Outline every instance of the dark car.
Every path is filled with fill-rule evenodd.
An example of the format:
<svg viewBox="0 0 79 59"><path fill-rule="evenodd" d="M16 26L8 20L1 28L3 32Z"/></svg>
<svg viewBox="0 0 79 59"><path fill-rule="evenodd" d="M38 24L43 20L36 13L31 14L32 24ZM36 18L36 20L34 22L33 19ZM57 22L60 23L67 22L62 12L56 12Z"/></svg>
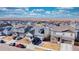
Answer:
<svg viewBox="0 0 79 59"><path fill-rule="evenodd" d="M42 42L42 40L40 38L36 37L34 37L33 41L32 39L32 44L37 45L41 44Z"/></svg>
<svg viewBox="0 0 79 59"><path fill-rule="evenodd" d="M23 48L27 48L25 46L21 44L17 44L16 47Z"/></svg>

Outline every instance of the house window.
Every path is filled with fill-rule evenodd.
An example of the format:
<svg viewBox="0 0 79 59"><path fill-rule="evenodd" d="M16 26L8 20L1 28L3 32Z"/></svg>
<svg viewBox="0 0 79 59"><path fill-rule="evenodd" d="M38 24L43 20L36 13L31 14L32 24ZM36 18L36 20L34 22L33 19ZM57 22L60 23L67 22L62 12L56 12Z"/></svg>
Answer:
<svg viewBox="0 0 79 59"><path fill-rule="evenodd" d="M72 32L71 35L72 36L73 36Z"/></svg>
<svg viewBox="0 0 79 59"><path fill-rule="evenodd" d="M58 37L58 41L60 41L60 37Z"/></svg>
<svg viewBox="0 0 79 59"><path fill-rule="evenodd" d="M61 42L62 43L72 44L72 41L68 40L66 40L62 39Z"/></svg>
<svg viewBox="0 0 79 59"><path fill-rule="evenodd" d="M44 29L40 29L39 32L42 34L44 34Z"/></svg>
<svg viewBox="0 0 79 59"><path fill-rule="evenodd" d="M64 33L63 34L64 36Z"/></svg>

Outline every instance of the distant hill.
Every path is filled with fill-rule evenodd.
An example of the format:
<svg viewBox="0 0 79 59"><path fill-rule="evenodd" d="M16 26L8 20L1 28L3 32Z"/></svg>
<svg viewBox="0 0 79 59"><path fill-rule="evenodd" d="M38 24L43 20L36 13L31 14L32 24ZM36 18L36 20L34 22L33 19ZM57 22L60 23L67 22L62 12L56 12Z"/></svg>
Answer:
<svg viewBox="0 0 79 59"><path fill-rule="evenodd" d="M79 22L79 19L75 18L71 19L72 18L0 18L0 20L16 20L29 21L40 21L53 22L75 22L73 21Z"/></svg>

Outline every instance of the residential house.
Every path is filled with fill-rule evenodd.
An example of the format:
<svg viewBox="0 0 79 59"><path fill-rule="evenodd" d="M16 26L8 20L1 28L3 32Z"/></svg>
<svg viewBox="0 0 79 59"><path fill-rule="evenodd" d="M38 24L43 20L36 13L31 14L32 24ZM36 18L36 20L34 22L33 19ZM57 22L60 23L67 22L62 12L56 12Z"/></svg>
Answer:
<svg viewBox="0 0 79 59"><path fill-rule="evenodd" d="M75 31L74 33L75 29L73 27L67 26L54 26L56 27L52 27L51 30L51 42L53 42L59 44L60 44L61 48L61 50L65 50L63 49L68 50L72 50L72 48L74 44L75 36ZM68 49L66 48L62 48L65 47L67 47L70 46L72 47ZM66 46L66 45L67 45L68 46ZM64 47L62 47L62 46L63 46Z"/></svg>

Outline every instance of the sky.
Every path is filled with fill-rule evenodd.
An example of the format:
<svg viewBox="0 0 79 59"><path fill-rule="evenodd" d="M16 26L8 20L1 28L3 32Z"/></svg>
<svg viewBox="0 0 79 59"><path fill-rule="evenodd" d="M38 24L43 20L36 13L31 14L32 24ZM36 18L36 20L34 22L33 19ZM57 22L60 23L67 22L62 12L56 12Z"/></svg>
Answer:
<svg viewBox="0 0 79 59"><path fill-rule="evenodd" d="M79 18L79 7L0 7L0 18L7 17L11 17L22 18L26 17L27 19L27 17L40 18Z"/></svg>

